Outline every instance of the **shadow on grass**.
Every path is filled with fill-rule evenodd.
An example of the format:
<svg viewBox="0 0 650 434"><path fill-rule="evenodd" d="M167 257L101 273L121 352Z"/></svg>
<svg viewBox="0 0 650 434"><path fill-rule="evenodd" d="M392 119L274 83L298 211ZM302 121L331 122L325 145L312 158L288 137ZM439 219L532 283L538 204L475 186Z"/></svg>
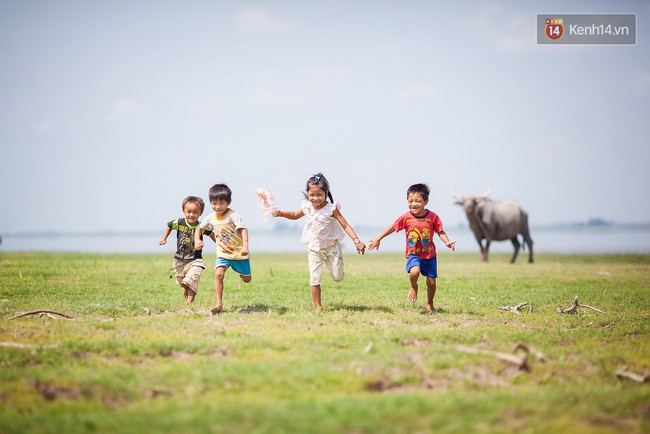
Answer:
<svg viewBox="0 0 650 434"><path fill-rule="evenodd" d="M349 305L339 304L332 306L331 310L336 311L340 311L345 310L359 312L376 311L380 311L386 313L393 313L394 311L393 309L382 306L372 306L374 307L359 305Z"/></svg>
<svg viewBox="0 0 650 434"><path fill-rule="evenodd" d="M234 310L239 313L244 314L263 313L267 313L271 312L275 314L279 314L281 315L285 314L288 310L288 308L284 306L275 307L273 308L266 304L261 304L257 303L259 304L248 305L245 307L237 310L237 308Z"/></svg>
<svg viewBox="0 0 650 434"><path fill-rule="evenodd" d="M420 313L422 315L432 315L445 314L449 314L449 312L447 309L436 307L434 312L433 313L429 312L423 307L422 306Z"/></svg>

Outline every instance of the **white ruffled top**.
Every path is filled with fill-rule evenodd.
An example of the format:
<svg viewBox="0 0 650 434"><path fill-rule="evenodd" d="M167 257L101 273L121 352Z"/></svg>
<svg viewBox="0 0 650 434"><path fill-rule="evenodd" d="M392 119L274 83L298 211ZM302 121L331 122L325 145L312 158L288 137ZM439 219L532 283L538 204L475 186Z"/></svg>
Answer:
<svg viewBox="0 0 650 434"><path fill-rule="evenodd" d="M306 217L306 221L301 240L310 250L317 251L327 249L345 237L345 232L337 220L332 214L335 209L340 210L341 206L338 202L331 203L327 202L322 208L315 210L312 204L307 200L303 200L301 204L301 208Z"/></svg>

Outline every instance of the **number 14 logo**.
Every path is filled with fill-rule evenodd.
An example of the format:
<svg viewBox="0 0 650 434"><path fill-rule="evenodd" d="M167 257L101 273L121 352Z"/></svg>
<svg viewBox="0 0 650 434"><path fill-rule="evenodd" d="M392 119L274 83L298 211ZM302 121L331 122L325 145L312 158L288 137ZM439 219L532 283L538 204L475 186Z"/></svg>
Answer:
<svg viewBox="0 0 650 434"><path fill-rule="evenodd" d="M548 38L555 41L561 39L564 33L563 19L553 18L546 18L545 33Z"/></svg>

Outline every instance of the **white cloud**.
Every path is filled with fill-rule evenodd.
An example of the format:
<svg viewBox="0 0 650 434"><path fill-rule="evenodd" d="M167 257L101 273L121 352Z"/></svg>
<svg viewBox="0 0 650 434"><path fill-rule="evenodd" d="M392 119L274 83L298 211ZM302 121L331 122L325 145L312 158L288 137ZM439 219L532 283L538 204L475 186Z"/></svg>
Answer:
<svg viewBox="0 0 650 434"><path fill-rule="evenodd" d="M268 10L264 8L247 7L237 12L235 19L236 28L239 33L248 34L256 34L280 31L286 27L283 22L270 14Z"/></svg>
<svg viewBox="0 0 650 434"><path fill-rule="evenodd" d="M123 98L113 103L109 116L109 123L115 123L124 120L139 118L150 114L151 110L149 107L131 99L127 98Z"/></svg>

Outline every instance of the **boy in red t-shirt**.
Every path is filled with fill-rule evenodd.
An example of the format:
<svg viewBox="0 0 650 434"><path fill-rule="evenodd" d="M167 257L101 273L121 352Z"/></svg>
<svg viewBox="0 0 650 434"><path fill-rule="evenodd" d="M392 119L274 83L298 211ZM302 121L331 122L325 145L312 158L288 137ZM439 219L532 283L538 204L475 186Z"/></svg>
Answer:
<svg viewBox="0 0 650 434"><path fill-rule="evenodd" d="M407 198L409 211L401 216L387 229L369 243L368 250L379 249L380 241L385 237L395 232L400 232L403 228L406 232L406 248L405 255L407 259L406 268L410 278L410 287L408 299L413 302L417 301L418 285L419 274L426 276L427 294L426 310L431 313L435 311L433 300L436 290L437 267L436 250L432 234L437 233L444 244L451 250L455 250L456 241L450 241L443 229L442 223L438 215L426 209L430 191L428 185L419 183L410 186L407 191Z"/></svg>

